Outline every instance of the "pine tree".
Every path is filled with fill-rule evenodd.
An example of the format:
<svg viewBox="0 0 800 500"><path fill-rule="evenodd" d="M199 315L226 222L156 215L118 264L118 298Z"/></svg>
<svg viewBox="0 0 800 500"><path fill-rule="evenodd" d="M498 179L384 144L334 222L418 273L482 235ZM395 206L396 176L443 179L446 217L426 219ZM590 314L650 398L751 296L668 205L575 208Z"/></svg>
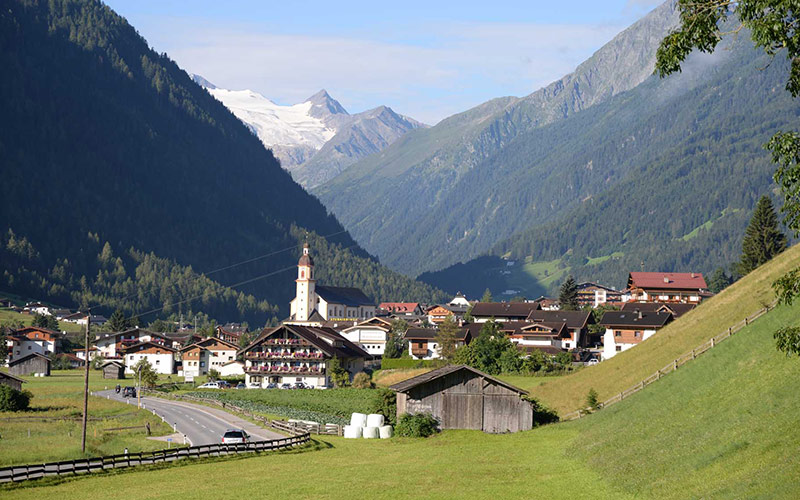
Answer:
<svg viewBox="0 0 800 500"><path fill-rule="evenodd" d="M493 302L493 298L490 289L487 287L483 294L482 298L481 298L480 302L486 303L490 303Z"/></svg>
<svg viewBox="0 0 800 500"><path fill-rule="evenodd" d="M439 327L435 340L438 346L439 354L444 360L450 361L453 359L456 349L458 326L453 315L448 315Z"/></svg>
<svg viewBox="0 0 800 500"><path fill-rule="evenodd" d="M559 301L561 310L578 310L579 306L578 301L578 293L576 281L572 275L569 275L566 281L562 285L560 290Z"/></svg>
<svg viewBox="0 0 800 500"><path fill-rule="evenodd" d="M111 316L105 325L105 329L112 332L119 332L127 330L128 326L128 323L122 310L116 309Z"/></svg>
<svg viewBox="0 0 800 500"><path fill-rule="evenodd" d="M744 275L766 262L787 248L786 236L780 231L777 217L770 198L764 194L759 200L749 224L746 230L742 245L742 255L738 266L740 274Z"/></svg>

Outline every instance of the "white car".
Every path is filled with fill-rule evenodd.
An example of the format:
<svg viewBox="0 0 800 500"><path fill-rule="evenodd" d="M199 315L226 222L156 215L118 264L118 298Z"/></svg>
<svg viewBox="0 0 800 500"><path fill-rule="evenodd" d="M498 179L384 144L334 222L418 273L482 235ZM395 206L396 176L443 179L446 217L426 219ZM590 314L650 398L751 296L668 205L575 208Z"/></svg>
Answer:
<svg viewBox="0 0 800 500"><path fill-rule="evenodd" d="M245 443L249 441L249 435L242 429L228 429L225 433L222 438L222 444L234 444Z"/></svg>
<svg viewBox="0 0 800 500"><path fill-rule="evenodd" d="M198 387L198 389L220 389L221 387L219 383L217 382L208 382Z"/></svg>

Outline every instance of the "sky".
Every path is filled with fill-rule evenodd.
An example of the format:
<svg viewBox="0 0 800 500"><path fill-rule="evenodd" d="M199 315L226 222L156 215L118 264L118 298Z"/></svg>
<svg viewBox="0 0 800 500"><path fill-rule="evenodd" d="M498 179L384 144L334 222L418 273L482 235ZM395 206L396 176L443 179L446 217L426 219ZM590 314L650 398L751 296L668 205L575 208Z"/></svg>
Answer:
<svg viewBox="0 0 800 500"><path fill-rule="evenodd" d="M238 90L251 89L280 104L297 104L324 88L352 114L384 104L401 113L430 124L498 96L524 96L566 75L614 36L659 4L663 0L518 0L470 1L407 0L398 2L354 1L193 0L105 0L108 5L129 21L157 52L165 52L189 73L197 73L219 87Z"/></svg>

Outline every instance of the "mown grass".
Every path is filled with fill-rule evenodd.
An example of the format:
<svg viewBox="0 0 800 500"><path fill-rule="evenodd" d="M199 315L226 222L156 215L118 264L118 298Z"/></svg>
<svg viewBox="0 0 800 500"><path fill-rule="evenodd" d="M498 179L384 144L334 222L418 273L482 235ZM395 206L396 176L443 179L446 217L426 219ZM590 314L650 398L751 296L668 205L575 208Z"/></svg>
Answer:
<svg viewBox="0 0 800 500"><path fill-rule="evenodd" d="M29 326L33 323L34 315L24 314L5 308L0 308L0 323L8 322L21 323L25 326ZM85 328L84 326L73 323L59 321L59 329L71 333L75 333L84 332Z"/></svg>
<svg viewBox="0 0 800 500"><path fill-rule="evenodd" d="M772 333L777 326L799 323L800 304L780 307L705 354L628 399L581 420L505 435L489 435L476 431L447 431L430 439L354 440L320 437L318 451L294 455L269 455L227 462L206 463L80 479L59 484L2 491L3 499L70 498L101 496L105 498L180 498L190 491L193 495L220 498L482 498L797 498L800 494L800 435L795 432L800 422L800 391L795 390L800 371L800 358L787 358L775 350Z"/></svg>
<svg viewBox="0 0 800 500"><path fill-rule="evenodd" d="M83 372L79 370L62 371L54 371L50 377L24 377L27 382L22 387L34 394L30 410L25 412L0 412L0 466L16 464L66 460L88 456L107 455L121 453L127 447L130 452L147 451L164 448L166 443L147 439L144 429L104 432L104 429L121 427L142 426L149 422L154 436L172 433L171 428L147 410L137 410L135 406L89 396L89 416L94 418L103 417L103 421L89 421L87 425L87 451L84 456L81 452L81 421L38 420L42 417L63 417L80 418L82 414L83 396ZM91 371L90 376L90 390L96 391L115 386L117 381L102 379L100 372ZM23 420L18 417L34 417L29 420Z"/></svg>
<svg viewBox="0 0 800 500"><path fill-rule="evenodd" d="M763 266L752 272L718 295L704 302L694 310L678 319L651 338L637 346L595 366L589 367L549 383L532 388L532 395L563 414L574 410L584 404L587 393L592 387L598 392L600 399L604 400L632 386L662 368L674 359L696 347L761 309L775 298L771 285L776 278L800 264L800 245L796 245Z"/></svg>
<svg viewBox="0 0 800 500"><path fill-rule="evenodd" d="M379 370L373 374L373 382L380 387L387 387L401 382L433 370L435 368L413 368L409 369L397 369Z"/></svg>

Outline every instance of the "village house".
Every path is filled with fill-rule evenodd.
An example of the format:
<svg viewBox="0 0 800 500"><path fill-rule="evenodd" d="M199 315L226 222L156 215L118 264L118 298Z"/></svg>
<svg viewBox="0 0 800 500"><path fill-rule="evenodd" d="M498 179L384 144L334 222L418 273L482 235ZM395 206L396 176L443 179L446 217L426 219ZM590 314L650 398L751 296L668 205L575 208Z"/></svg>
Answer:
<svg viewBox="0 0 800 500"><path fill-rule="evenodd" d="M341 330L341 335L350 341L357 344L369 354L373 356L383 357L385 351L386 345L391 327L391 322L386 319L378 317L375 317L350 327Z"/></svg>
<svg viewBox="0 0 800 500"><path fill-rule="evenodd" d="M59 347L60 333L48 329L37 327L26 327L16 330L7 335L6 340L7 357L6 364L10 363L12 360L35 353L47 356L56 353Z"/></svg>
<svg viewBox="0 0 800 500"><path fill-rule="evenodd" d="M330 387L332 383L327 369L332 357L336 357L340 362L342 367L349 372L351 377L363 370L365 361L369 354L331 328L288 324L284 324L277 327L266 329L249 345L240 351L244 354L246 383L248 387L267 387L269 383L280 384L301 382L311 387Z"/></svg>
<svg viewBox="0 0 800 500"><path fill-rule="evenodd" d="M708 288L701 273L672 273L650 272L631 272L628 277L626 294L623 300L634 302L691 303L698 304L708 293Z"/></svg>
<svg viewBox="0 0 800 500"><path fill-rule="evenodd" d="M218 338L209 338L185 347L180 350L182 364L182 373L177 374L187 376L199 376L206 375L211 369L219 371L222 366L236 359L238 346L234 344Z"/></svg>
<svg viewBox="0 0 800 500"><path fill-rule="evenodd" d="M172 347L172 342L165 335L138 328L133 328L122 332L99 333L96 337L95 344L98 350L99 355L104 358L119 358L127 347L143 342L151 341L157 343L167 346Z"/></svg>
<svg viewBox="0 0 800 500"><path fill-rule="evenodd" d="M234 360L228 362L221 365L216 369L220 374L221 377L226 377L241 376L245 374L245 363L241 361Z"/></svg>
<svg viewBox="0 0 800 500"><path fill-rule="evenodd" d="M533 405L522 397L528 392L466 365L451 365L426 373L391 386L390 389L397 393L397 415L425 413L431 414L439 423L441 429L468 429L481 430L488 433L500 433L530 430L533 425Z"/></svg>
<svg viewBox="0 0 800 500"><path fill-rule="evenodd" d="M411 316L418 316L423 314L420 304L416 302L384 302L379 304L378 309L396 317Z"/></svg>
<svg viewBox="0 0 800 500"><path fill-rule="evenodd" d="M89 361L93 360L96 356L100 356L99 351L96 346L90 346L89 350L88 359ZM76 356L80 359L84 361L86 356L85 349L81 348L78 350L76 350Z"/></svg>
<svg viewBox="0 0 800 500"><path fill-rule="evenodd" d="M126 373L134 373L136 364L143 360L147 360L155 372L162 374L171 374L175 373L175 360L176 350L162 343L155 340L147 340L131 345L125 346L119 351L122 355L126 369Z"/></svg>
<svg viewBox="0 0 800 500"><path fill-rule="evenodd" d="M507 335L509 340L516 345L523 354L530 354L533 349L537 349L549 355L559 354L565 350L564 344L570 341L571 333L564 321L551 322L545 321L514 321L500 324L499 330Z"/></svg>
<svg viewBox="0 0 800 500"><path fill-rule="evenodd" d="M454 297L447 305L454 306L468 308L471 304L463 294L459 291Z"/></svg>
<svg viewBox="0 0 800 500"><path fill-rule="evenodd" d="M408 343L409 353L412 359L419 360L431 360L440 358L439 346L436 340L439 330L431 328L409 328L403 337ZM471 329L468 327L458 329L456 336L456 347L460 347L469 344L473 338Z"/></svg>
<svg viewBox="0 0 800 500"><path fill-rule="evenodd" d="M588 306L595 308L605 304L618 306L623 303L622 297L624 293L611 287L607 287L593 282L585 282L577 285L577 297L578 303L581 307Z"/></svg>
<svg viewBox="0 0 800 500"><path fill-rule="evenodd" d="M225 325L218 325L215 330L215 336L224 341L239 345L241 339L243 335L249 332L248 327L235 323L230 323Z"/></svg>
<svg viewBox="0 0 800 500"><path fill-rule="evenodd" d="M520 321L526 321L532 312L540 309L540 304L533 302L479 302L474 305L471 312L474 323L483 323L492 319L497 322Z"/></svg>
<svg viewBox="0 0 800 500"><path fill-rule="evenodd" d="M673 318L676 319L697 307L697 304L691 303L669 303L647 302L627 302L621 306L621 311L630 311L639 310L643 312L666 312L672 314Z"/></svg>
<svg viewBox="0 0 800 500"><path fill-rule="evenodd" d="M530 302L534 303L539 304L541 310L550 311L560 310L560 305L558 299L551 298L543 296L541 296Z"/></svg>
<svg viewBox="0 0 800 500"><path fill-rule="evenodd" d="M303 253L298 262L298 272L296 282L296 296L290 303L290 318L283 323L312 326L322 326L327 322L355 322L364 320L375 316L376 310L374 303L360 289L347 287L317 286L315 276L313 260L310 255L309 245L305 243Z"/></svg>
<svg viewBox="0 0 800 500"><path fill-rule="evenodd" d="M651 337L672 320L673 316L668 312L646 312L639 309L620 311L607 311L599 323L607 329L604 335L604 342L603 359L609 359L617 354L630 348Z"/></svg>
<svg viewBox="0 0 800 500"><path fill-rule="evenodd" d="M23 308L23 312L30 314L36 314L49 316L51 307L39 302L28 302Z"/></svg>
<svg viewBox="0 0 800 500"><path fill-rule="evenodd" d="M564 311L562 310L554 311L532 310L526 321L533 322L558 323L565 323L569 333L569 337L561 339L561 348L569 350L586 346L589 342L588 333L588 325L594 323L593 317L590 311Z"/></svg>

